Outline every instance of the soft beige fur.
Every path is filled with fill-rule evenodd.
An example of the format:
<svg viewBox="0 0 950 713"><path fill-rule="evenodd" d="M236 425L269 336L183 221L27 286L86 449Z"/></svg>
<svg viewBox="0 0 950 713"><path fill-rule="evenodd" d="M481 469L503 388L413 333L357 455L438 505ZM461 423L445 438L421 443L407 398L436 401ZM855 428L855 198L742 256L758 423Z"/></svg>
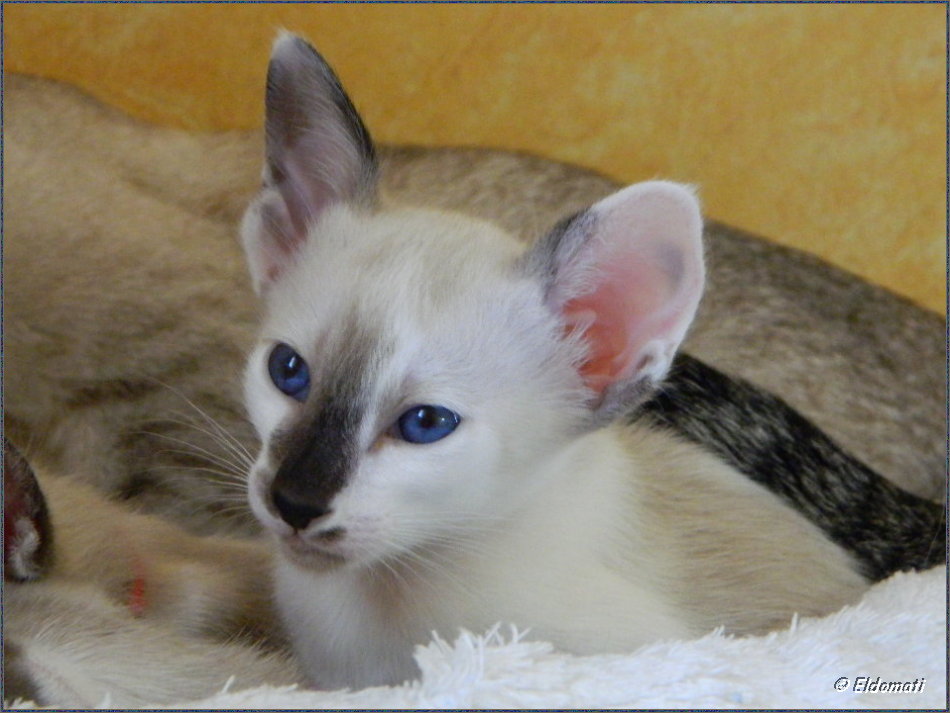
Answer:
<svg viewBox="0 0 950 713"><path fill-rule="evenodd" d="M268 639L272 645L279 642L271 608L271 581L272 555L265 542L192 535L158 517L131 511L128 506L108 501L89 486L75 478L40 476L39 480L49 508L54 530L55 553L53 569L47 576L47 581L93 584L112 600L124 604L130 601L132 582L138 578L144 580L145 617L166 623L184 634L230 638L239 634L252 639Z"/></svg>
<svg viewBox="0 0 950 713"><path fill-rule="evenodd" d="M301 681L295 665L279 650L284 645L271 611L270 554L264 543L189 535L167 522L109 501L76 479L42 474L37 475L50 513L53 549L51 565L36 582L5 582L3 596L5 699L10 702L19 694L45 705L65 707L132 707L209 696L228 687L236 689L265 684L291 684Z"/></svg>
<svg viewBox="0 0 950 713"><path fill-rule="evenodd" d="M234 642L217 641L186 635L156 620L136 618L93 585L58 581L4 587L6 702L11 703L18 697L56 708L133 708L207 697L225 690L238 690L266 684L291 685L300 681L294 665L283 655Z"/></svg>
<svg viewBox="0 0 950 713"><path fill-rule="evenodd" d="M628 451L635 454L640 474L624 506L634 508L646 538L657 551L673 553L656 575L670 583L669 595L691 613L697 632L703 632L714 622L735 633L758 633L788 625L792 611L804 616L827 614L858 598L868 584L855 573L853 560L813 525L797 515L757 484L739 477L718 459L665 433L639 429L625 433Z"/></svg>

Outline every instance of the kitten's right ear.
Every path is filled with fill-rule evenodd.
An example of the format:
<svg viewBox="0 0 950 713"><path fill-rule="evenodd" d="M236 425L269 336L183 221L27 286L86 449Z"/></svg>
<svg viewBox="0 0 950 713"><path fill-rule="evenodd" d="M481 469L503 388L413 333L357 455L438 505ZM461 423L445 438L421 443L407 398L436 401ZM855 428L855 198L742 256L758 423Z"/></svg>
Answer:
<svg viewBox="0 0 950 713"><path fill-rule="evenodd" d="M16 447L4 437L3 473L4 489L4 579L12 581L26 581L39 578L50 566L52 551L52 530L44 497L32 468Z"/></svg>
<svg viewBox="0 0 950 713"><path fill-rule="evenodd" d="M327 208L338 203L369 205L375 200L378 168L375 150L370 135L330 66L305 39L283 32L274 44L267 74L265 131L266 151L262 190L245 213L241 233L255 289L259 294L279 276L292 261L313 225Z"/></svg>
<svg viewBox="0 0 950 713"><path fill-rule="evenodd" d="M666 181L649 181L624 188L558 226L526 252L523 267L542 282L547 305L561 320L567 334L585 343L586 359L578 369L592 396L590 404L598 422L604 422L635 407L663 379L696 312L704 286L701 213L698 201L690 188Z"/></svg>

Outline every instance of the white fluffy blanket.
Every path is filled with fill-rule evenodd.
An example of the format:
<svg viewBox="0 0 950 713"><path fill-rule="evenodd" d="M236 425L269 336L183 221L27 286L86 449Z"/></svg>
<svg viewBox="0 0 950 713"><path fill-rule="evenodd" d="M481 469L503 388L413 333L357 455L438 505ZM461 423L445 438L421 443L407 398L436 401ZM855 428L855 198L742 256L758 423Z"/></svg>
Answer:
<svg viewBox="0 0 950 713"><path fill-rule="evenodd" d="M372 708L788 708L947 708L947 569L939 568L923 573L899 574L873 587L859 604L822 619L798 619L786 630L760 637L734 638L715 632L697 640L664 642L648 646L632 654L579 657L557 652L548 643L530 641L514 632L496 630L480 636L464 632L451 644L436 638L415 653L423 675L419 681L401 686L329 692L268 688L222 693L206 700L182 704L182 708Z"/></svg>

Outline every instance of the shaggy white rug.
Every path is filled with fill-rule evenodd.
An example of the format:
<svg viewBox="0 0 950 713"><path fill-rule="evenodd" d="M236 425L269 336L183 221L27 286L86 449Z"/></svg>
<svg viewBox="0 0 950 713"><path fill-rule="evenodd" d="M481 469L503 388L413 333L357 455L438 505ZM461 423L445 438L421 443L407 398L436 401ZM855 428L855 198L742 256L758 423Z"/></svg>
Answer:
<svg viewBox="0 0 950 713"><path fill-rule="evenodd" d="M697 640L656 643L631 654L579 657L557 652L547 643L530 641L516 633L496 630L480 636L464 632L451 644L437 638L415 652L423 675L419 681L401 686L329 692L266 688L223 693L202 701L183 703L180 708L429 708L890 708L947 708L947 583L945 567L922 573L899 574L873 587L860 603L825 618L794 620L789 629L760 637L734 638L715 632Z"/></svg>

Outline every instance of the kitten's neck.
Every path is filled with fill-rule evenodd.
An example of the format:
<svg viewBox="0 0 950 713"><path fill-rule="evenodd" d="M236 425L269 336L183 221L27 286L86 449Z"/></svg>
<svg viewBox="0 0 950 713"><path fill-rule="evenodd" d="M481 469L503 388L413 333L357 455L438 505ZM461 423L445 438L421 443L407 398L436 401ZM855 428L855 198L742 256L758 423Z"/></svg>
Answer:
<svg viewBox="0 0 950 713"><path fill-rule="evenodd" d="M622 537L628 567L632 558L643 560L635 563L642 571L653 567L649 548L638 544L639 536L630 526L631 514L635 509L637 463L627 448L622 428L608 427L584 434L564 446L540 464L531 476L532 487L523 491L520 504L496 518L479 524L456 541L428 544L398 562L377 563L358 573L359 588L377 605L384 604L390 619L419 615L423 621L438 621L440 606L451 592L447 613L456 620L461 601L467 602L473 627L494 625L500 611L525 610L523 620L530 620L531 601L516 602L526 580L552 590L565 587L565 577L573 577L587 568L600 566ZM490 603L485 596L485 582L497 584L488 591L504 592L509 601Z"/></svg>

